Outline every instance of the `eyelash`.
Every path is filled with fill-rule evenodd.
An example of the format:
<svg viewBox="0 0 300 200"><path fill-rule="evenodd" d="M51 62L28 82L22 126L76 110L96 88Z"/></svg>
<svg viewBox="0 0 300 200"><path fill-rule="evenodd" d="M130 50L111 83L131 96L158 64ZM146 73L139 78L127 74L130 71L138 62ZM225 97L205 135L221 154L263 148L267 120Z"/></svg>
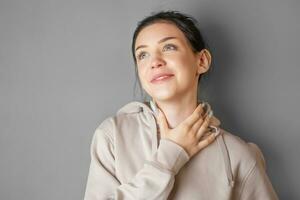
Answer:
<svg viewBox="0 0 300 200"><path fill-rule="evenodd" d="M170 47L174 48L170 50L177 50L177 49L176 45L171 44L167 44L162 48L165 49L166 47ZM143 59L140 57L144 55L144 53L147 53L143 51L139 53L137 57L139 61L140 60Z"/></svg>

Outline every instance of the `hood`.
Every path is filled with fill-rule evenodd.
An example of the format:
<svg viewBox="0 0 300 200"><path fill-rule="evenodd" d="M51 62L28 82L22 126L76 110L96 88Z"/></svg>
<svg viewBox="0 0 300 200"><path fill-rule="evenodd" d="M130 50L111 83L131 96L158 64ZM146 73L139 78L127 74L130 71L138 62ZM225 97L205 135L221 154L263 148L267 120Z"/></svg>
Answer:
<svg viewBox="0 0 300 200"><path fill-rule="evenodd" d="M151 110L150 106L150 102L142 102L134 101L132 102L131 102L125 105L117 111L117 114L121 114L124 113L128 114L131 113L135 113L139 112L144 111L144 110L149 112L153 114L155 113Z"/></svg>
<svg viewBox="0 0 300 200"><path fill-rule="evenodd" d="M156 111L157 113L157 108L155 103L154 102L150 100L149 102L142 102L134 101L129 103L125 105L117 111L117 114L127 113L125 114L133 113L137 113L142 111L151 113L151 114L155 116ZM228 184L231 187L235 186L234 185L233 174L229 155L228 150L223 137L223 129L220 128L220 135L216 138L220 151L221 155L223 159L225 171L227 176ZM153 134L153 142L152 140L153 145L151 146L155 146L158 142L154 139L156 138ZM197 102L200 103L202 102Z"/></svg>

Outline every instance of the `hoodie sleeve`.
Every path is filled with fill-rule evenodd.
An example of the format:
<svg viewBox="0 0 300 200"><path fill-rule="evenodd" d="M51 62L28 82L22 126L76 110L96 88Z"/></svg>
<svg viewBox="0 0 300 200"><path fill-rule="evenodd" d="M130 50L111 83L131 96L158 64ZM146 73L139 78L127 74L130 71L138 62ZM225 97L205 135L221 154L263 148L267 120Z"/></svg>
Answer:
<svg viewBox="0 0 300 200"><path fill-rule="evenodd" d="M142 169L127 183L121 183L116 176L114 154L114 147L113 142L109 135L102 129L97 129L93 137L90 150L91 160L89 171L84 200L94 200L111 199L118 200L141 199L152 200L150 199L160 200L167 199L173 187L175 179L174 177L185 163L189 160L189 156L184 149L172 141L165 139L161 139L158 149L151 159L146 161Z"/></svg>
<svg viewBox="0 0 300 200"><path fill-rule="evenodd" d="M250 169L248 173L243 182L242 187L241 194L239 199L242 200L278 200L278 198L267 175L266 170L266 166L265 161L263 155L261 151L257 145L253 143L249 143L251 148L255 151L256 157L256 161Z"/></svg>

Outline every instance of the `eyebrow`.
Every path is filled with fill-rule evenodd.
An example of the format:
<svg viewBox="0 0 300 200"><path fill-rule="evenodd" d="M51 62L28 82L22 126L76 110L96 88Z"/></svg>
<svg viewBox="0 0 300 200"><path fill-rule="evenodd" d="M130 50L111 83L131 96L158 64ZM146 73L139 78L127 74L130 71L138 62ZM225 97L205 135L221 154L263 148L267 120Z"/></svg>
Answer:
<svg viewBox="0 0 300 200"><path fill-rule="evenodd" d="M171 37L166 37L158 41L158 43L161 43L171 39L178 39L176 37L170 36ZM140 48L144 48L148 46L146 45L142 45L138 46L135 50L136 51Z"/></svg>

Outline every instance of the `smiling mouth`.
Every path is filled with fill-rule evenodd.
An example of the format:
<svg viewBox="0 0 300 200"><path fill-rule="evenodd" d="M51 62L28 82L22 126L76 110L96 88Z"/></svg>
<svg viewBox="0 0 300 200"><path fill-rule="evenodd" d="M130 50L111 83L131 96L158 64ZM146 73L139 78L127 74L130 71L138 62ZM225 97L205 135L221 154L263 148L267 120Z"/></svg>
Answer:
<svg viewBox="0 0 300 200"><path fill-rule="evenodd" d="M162 76L151 81L151 83L161 83L166 81L172 78L174 76L172 75L165 75L167 76Z"/></svg>

